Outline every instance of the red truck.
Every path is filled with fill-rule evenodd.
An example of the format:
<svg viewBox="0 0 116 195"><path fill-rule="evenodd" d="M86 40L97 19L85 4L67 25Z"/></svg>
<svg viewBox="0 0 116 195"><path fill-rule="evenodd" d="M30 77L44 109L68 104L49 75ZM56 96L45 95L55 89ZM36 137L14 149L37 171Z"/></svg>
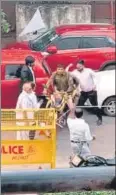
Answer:
<svg viewBox="0 0 116 195"><path fill-rule="evenodd" d="M66 66L70 63L74 63L78 60L80 59L84 59L85 60L85 64L86 66L95 70L104 69L114 69L115 67L116 62L115 57L115 29L113 25L105 24L74 24L70 25L62 25L49 30L40 36L35 39L28 42L24 41L25 42L20 42L14 43L6 47L8 48L12 48L33 50L38 52L45 56L46 56L46 60L50 67L53 72L56 68L57 64L61 63L65 65Z"/></svg>
<svg viewBox="0 0 116 195"><path fill-rule="evenodd" d="M43 90L43 84L45 84L50 76L51 74L51 72L46 62L43 58L41 54L31 51L21 50L3 50L2 53L1 73L1 107L4 108L15 108L17 100L19 94L20 78L18 78L16 73L19 68L24 65L25 61L25 58L29 55L33 56L35 59L35 65L34 70L36 78L36 85L37 83L36 89L36 93L38 97L42 94Z"/></svg>

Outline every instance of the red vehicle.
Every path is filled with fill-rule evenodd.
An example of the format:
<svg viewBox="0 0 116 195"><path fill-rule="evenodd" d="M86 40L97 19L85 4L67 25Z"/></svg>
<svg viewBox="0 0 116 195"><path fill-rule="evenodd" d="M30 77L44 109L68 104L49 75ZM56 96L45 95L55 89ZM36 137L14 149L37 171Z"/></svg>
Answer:
<svg viewBox="0 0 116 195"><path fill-rule="evenodd" d="M2 53L1 75L1 107L4 108L15 108L17 99L19 94L19 92L20 78L17 78L16 73L18 69L19 68L24 65L25 59L29 54L35 58L35 65L34 70L36 78L36 85L37 83L36 90L37 96L39 96L42 94L43 88L43 84L45 84L51 74L50 70L46 63L41 54L36 54L36 52L23 50L3 50Z"/></svg>
<svg viewBox="0 0 116 195"><path fill-rule="evenodd" d="M46 60L53 71L56 69L56 65L61 63L65 65L65 67L70 63L74 63L81 59L85 60L85 66L94 70L105 70L114 69L116 64L115 51L115 31L113 30L107 31L109 30L105 31L85 31L76 31L66 32L61 35L56 37L57 38L52 39L51 43L50 43L45 47L43 43L43 46L43 50L50 54L46 56ZM32 45L33 49L38 50L42 48L42 43L40 44L39 45L39 41L35 40Z"/></svg>
<svg viewBox="0 0 116 195"><path fill-rule="evenodd" d="M43 40L45 39L49 40L53 38L54 40L54 36L58 35L62 35L60 34L71 31L80 31L84 30L82 31L89 30L115 30L115 26L111 24L103 23L89 23L87 24L81 23L79 24L66 24L58 26L55 26L55 27L51 29L46 31L40 35L35 39L40 40L44 41ZM5 49L9 49L11 48L18 49L22 48L20 49L28 49L33 50L33 48L31 46L31 41L27 42L29 41L24 41L20 42L15 42L6 46ZM38 51L40 51L39 49Z"/></svg>
<svg viewBox="0 0 116 195"><path fill-rule="evenodd" d="M41 52L42 54L46 56L46 60L50 67L53 72L56 68L57 64L61 63L65 65L66 66L70 63L74 63L78 60L80 59L84 59L86 67L92 68L93 70L97 70L114 69L116 64L115 57L115 30L111 30L107 29L104 30L99 27L99 30L93 30L93 28L89 26L90 24L89 25L85 25L86 28L88 26L91 30L82 31L80 30L76 31L76 25L70 25L66 27L68 28L62 26L58 27L54 30L53 29L48 31L35 39L28 42L23 42L10 45L9 48L19 48L37 51ZM111 25L107 25L106 26L111 29L115 28ZM84 29L84 25L82 25L80 29L83 27ZM93 25L95 29L95 24ZM98 28L99 24L97 27Z"/></svg>

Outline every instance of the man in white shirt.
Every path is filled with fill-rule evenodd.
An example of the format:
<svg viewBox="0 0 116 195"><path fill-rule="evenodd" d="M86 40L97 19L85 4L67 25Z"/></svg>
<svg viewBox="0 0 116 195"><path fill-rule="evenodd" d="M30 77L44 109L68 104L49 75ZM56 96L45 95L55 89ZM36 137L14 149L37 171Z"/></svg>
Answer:
<svg viewBox="0 0 116 195"><path fill-rule="evenodd" d="M78 110L76 109L75 113L70 113L67 120L67 124L69 129L70 135L71 146L73 153L73 155L81 156L81 157L85 158L90 155L91 155L91 153L89 147L89 142L95 139L95 137L92 137L89 126L85 121L86 120L82 119L83 113L83 111L78 109Z"/></svg>
<svg viewBox="0 0 116 195"><path fill-rule="evenodd" d="M84 105L88 98L93 107L93 109L98 118L97 123L97 125L101 125L102 123L102 114L101 109L98 108L97 105L98 107L97 95L96 82L96 78L95 73L92 69L86 68L85 68L84 64L84 60L80 60L79 63L78 61L76 67L78 68L76 69L75 70L71 72L72 76L73 76L79 79L80 87L80 91L81 93L79 101L78 106L84 106ZM73 65L69 65L67 69L68 72L68 69Z"/></svg>

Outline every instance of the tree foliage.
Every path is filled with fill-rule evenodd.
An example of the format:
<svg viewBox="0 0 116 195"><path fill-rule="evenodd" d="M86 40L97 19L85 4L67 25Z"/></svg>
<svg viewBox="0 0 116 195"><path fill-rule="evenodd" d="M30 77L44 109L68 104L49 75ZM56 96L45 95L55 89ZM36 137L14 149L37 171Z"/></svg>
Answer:
<svg viewBox="0 0 116 195"><path fill-rule="evenodd" d="M6 15L2 9L1 11L1 29L2 33L8 33L10 30L10 25L7 20L6 17Z"/></svg>

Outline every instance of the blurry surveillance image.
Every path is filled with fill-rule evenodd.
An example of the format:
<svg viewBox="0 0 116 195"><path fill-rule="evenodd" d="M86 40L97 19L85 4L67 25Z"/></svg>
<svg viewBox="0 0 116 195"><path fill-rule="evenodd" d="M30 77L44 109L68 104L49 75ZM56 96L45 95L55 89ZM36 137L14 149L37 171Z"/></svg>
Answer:
<svg viewBox="0 0 116 195"><path fill-rule="evenodd" d="M44 1L40 0L30 1L7 1L1 1L1 95L1 153L2 157L1 162L1 188L3 194L33 193L38 194L72 191L88 191L106 191L115 189L116 180L114 170L116 164L115 143L115 123L116 111L115 106L116 102L115 85L115 70L116 66L115 51L115 4L114 0L104 1L80 0L54 0ZM113 195L114 191L107 192L94 192L103 195ZM93 192L87 195L97 195Z"/></svg>

